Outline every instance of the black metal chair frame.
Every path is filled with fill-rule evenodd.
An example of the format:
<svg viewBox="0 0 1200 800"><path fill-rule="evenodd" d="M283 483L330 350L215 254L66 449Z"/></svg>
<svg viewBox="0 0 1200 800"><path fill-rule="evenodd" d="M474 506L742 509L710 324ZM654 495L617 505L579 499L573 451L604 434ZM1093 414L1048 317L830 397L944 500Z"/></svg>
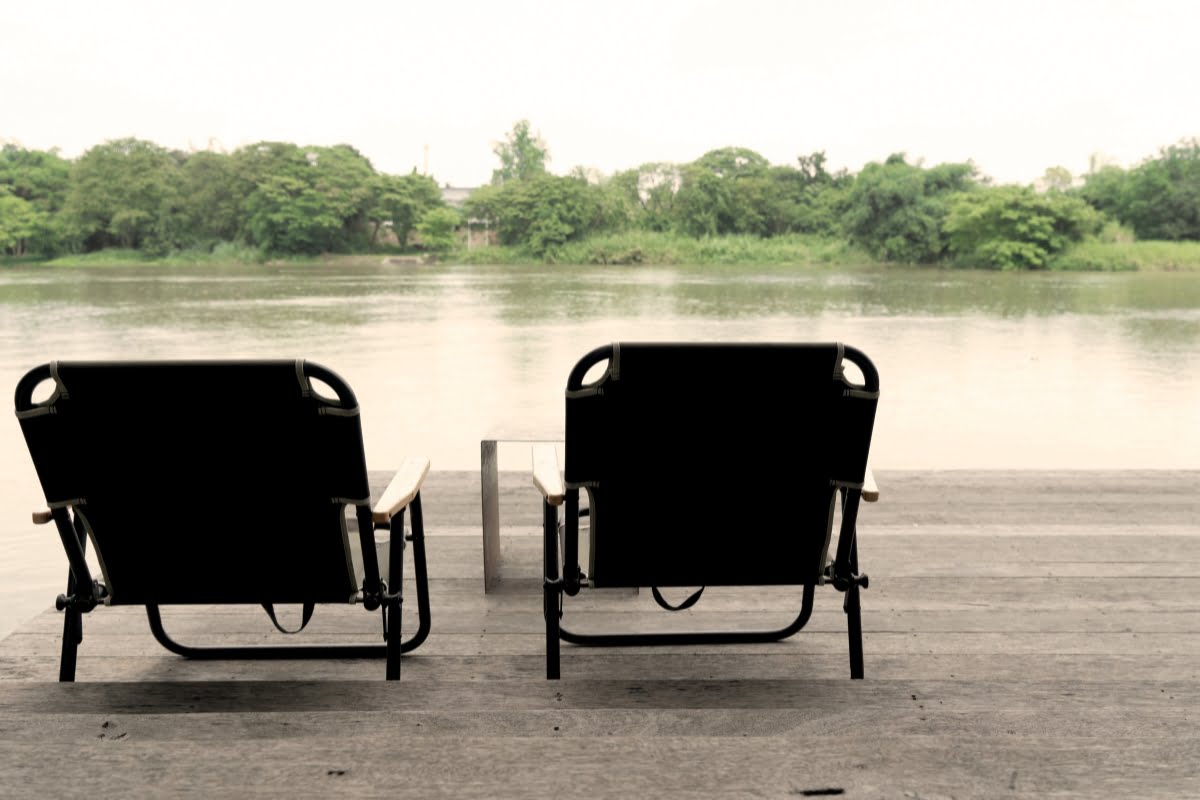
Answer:
<svg viewBox="0 0 1200 800"><path fill-rule="evenodd" d="M386 659L386 680L400 680L402 653L409 653L425 641L431 629L424 528L419 487L409 502L381 521L367 502L354 505L365 574L362 589L353 600L369 611L381 610L384 643L335 645L331 644L211 646L186 645L175 640L166 632L158 604L145 605L150 628L156 640L169 651L190 659L211 660L266 659ZM78 648L83 639L83 615L103 604L108 593L103 582L94 578L86 559L87 535L83 518L71 504L63 503L33 515L35 524L54 522L69 563L66 592L56 597L55 608L65 612L59 674L59 681L68 682L75 680ZM418 628L409 639L402 639L403 569L407 541L413 544L418 623ZM37 385L52 377L52 364L44 364L26 373L16 389L16 411L20 416L41 406L31 398ZM351 389L337 374L316 363L302 362L303 373L332 387L345 406L358 406ZM381 579L374 539L374 530L389 531L389 576L397 576L391 587ZM411 508L411 533L405 534L404 515ZM305 604L305 619L312 613L311 605Z"/></svg>
<svg viewBox="0 0 1200 800"><path fill-rule="evenodd" d="M584 584L585 577L579 563L579 519L588 515L588 509L580 510L580 487L567 485L560 499L564 509L561 526L558 511L559 497L543 495L544 581L544 614L546 625L547 679L559 679L561 674L560 640L580 646L651 646L774 642L790 637L806 625L812 613L816 582L803 583L800 612L791 623L781 628L744 631L687 631L640 633L579 633L562 626L566 598L578 595ZM835 559L825 567L820 583L828 583L844 594L843 609L847 619L849 660L852 680L864 678L860 590L868 588L869 576L859 573L856 530L857 513L863 496L863 486L844 485L838 487L841 509L838 544ZM592 367L612 357L613 345L606 345L595 349L584 356L569 374L567 394L583 389L585 376ZM878 394L878 375L872 363L861 351L849 346L842 346L845 357L861 368L865 378L864 392Z"/></svg>

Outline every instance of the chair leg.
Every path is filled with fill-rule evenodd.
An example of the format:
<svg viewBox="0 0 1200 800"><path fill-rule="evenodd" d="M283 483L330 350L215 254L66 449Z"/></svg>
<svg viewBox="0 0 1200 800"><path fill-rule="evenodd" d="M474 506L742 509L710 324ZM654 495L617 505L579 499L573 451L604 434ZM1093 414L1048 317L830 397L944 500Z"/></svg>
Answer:
<svg viewBox="0 0 1200 800"><path fill-rule="evenodd" d="M389 554L389 578L394 582L394 587L388 586L391 599L386 602L387 616L387 631L386 680L399 680L401 671L402 622L403 588L404 535L403 510L392 521L392 535L396 538L398 526L398 541L394 541Z"/></svg>
<svg viewBox="0 0 1200 800"><path fill-rule="evenodd" d="M866 577L863 575L861 585L858 580L852 581L847 596L847 601L850 605L848 616L849 650L851 666L851 679L864 679L864 664L861 619L861 608L859 595L860 587L866 588ZM852 573L857 575L859 571L857 548L857 536L855 531L850 550L850 563Z"/></svg>
<svg viewBox="0 0 1200 800"><path fill-rule="evenodd" d="M864 675L863 644L862 640L861 617L859 598L859 588L857 584L852 582L846 592L844 602L844 610L847 616L849 653L851 674L851 679L862 679Z"/></svg>
<svg viewBox="0 0 1200 800"><path fill-rule="evenodd" d="M560 678L560 648L559 609L563 584L559 574L558 536L557 529L557 508L545 501L543 505L544 549L544 613L546 625L546 655L547 679L555 680Z"/></svg>
<svg viewBox="0 0 1200 800"><path fill-rule="evenodd" d="M388 615L387 630L386 680L399 680L401 672L401 622L402 601L399 597L386 605Z"/></svg>
<svg viewBox="0 0 1200 800"><path fill-rule="evenodd" d="M558 606L559 592L553 587L548 584L545 588L546 646L547 664L547 679L555 680L560 678L560 637L558 613Z"/></svg>
<svg viewBox="0 0 1200 800"><path fill-rule="evenodd" d="M429 594L421 496L418 491L410 506L412 534L409 538L413 545L414 572L418 617L418 629L408 641L401 643L401 653L407 653L415 649L426 640L431 628L431 615L429 607Z"/></svg>
<svg viewBox="0 0 1200 800"><path fill-rule="evenodd" d="M82 640L82 614L77 608L69 607L64 610L64 619L59 678L59 682L73 682L75 678L78 646ZM71 592L70 586L67 593Z"/></svg>
<svg viewBox="0 0 1200 800"><path fill-rule="evenodd" d="M83 614L74 603L67 603L64 612L63 637L60 659L59 682L71 682L75 680L78 647L83 637ZM72 515L71 530L78 545L78 556L81 560L86 551L87 536L81 518L77 515ZM78 584L74 569L69 569L66 593L65 598L74 598ZM67 531L66 524L59 524L60 531ZM65 518L56 519L56 523L65 523ZM71 534L64 534L64 543Z"/></svg>

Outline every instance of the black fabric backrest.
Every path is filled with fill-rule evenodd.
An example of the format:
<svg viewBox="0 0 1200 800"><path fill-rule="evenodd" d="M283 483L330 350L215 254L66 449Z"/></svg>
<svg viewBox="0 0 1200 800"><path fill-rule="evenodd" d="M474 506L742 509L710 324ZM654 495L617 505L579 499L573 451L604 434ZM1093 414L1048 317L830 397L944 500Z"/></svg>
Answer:
<svg viewBox="0 0 1200 800"><path fill-rule="evenodd" d="M357 401L342 380L318 365L292 361L59 363L32 371L18 387L17 414L49 505L81 501L80 509L92 530L115 604L168 603L346 602L356 589L346 565L342 501L367 502L369 491ZM49 373L56 383L54 396L36 405L29 397L37 378ZM310 391L309 375L316 375L339 396L327 400Z"/></svg>
<svg viewBox="0 0 1200 800"><path fill-rule="evenodd" d="M682 586L804 583L816 580L827 535L836 482L861 484L865 471L877 401L878 381L873 365L860 352L835 344L618 344L595 351L579 363L568 385L566 408L565 477L568 487L587 487L591 500L592 557L589 576L595 586ZM860 387L843 380L842 353L859 363L867 382ZM608 373L591 385L581 384L587 363L599 361L609 355Z"/></svg>

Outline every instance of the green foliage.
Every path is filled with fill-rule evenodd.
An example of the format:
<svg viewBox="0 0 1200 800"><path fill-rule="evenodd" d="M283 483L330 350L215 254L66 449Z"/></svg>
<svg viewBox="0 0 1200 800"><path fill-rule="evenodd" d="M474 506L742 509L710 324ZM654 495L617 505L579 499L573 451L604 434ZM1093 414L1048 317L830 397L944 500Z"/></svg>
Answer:
<svg viewBox="0 0 1200 800"><path fill-rule="evenodd" d="M46 215L27 200L12 194L0 192L0 253L17 256L25 256L29 251L29 244L37 235L46 222Z"/></svg>
<svg viewBox="0 0 1200 800"><path fill-rule="evenodd" d="M236 173L237 165L233 157L221 153L203 151L190 154L181 169L182 196L181 207L186 231L182 239L189 244L206 244L237 239L242 232L246 188L239 184Z"/></svg>
<svg viewBox="0 0 1200 800"><path fill-rule="evenodd" d="M450 208L444 207L430 209L424 213L416 227L425 248L437 252L444 252L450 250L457 241L456 230L462 221L458 212Z"/></svg>
<svg viewBox="0 0 1200 800"><path fill-rule="evenodd" d="M880 260L907 263L934 263L945 255L946 244L942 234L942 225L947 213L947 198L955 193L964 191L974 186L975 168L969 164L943 164L928 170L907 163L903 155L890 156L884 164L869 163L856 178L847 200L847 209L843 222L851 240Z"/></svg>
<svg viewBox="0 0 1200 800"><path fill-rule="evenodd" d="M628 226L649 231L679 231L698 238L742 233L773 237L789 233L817 233L831 236L839 231L840 218L851 179L843 172L831 174L824 169L825 157L821 152L799 158L799 168L769 165L764 156L744 148L724 148L707 153L690 164L651 163L615 175L610 183L612 192L619 197L626 213L622 221Z"/></svg>
<svg viewBox="0 0 1200 800"><path fill-rule="evenodd" d="M342 221L325 197L302 176L277 175L266 178L256 189L247 202L246 209L249 215L249 226L254 239L264 250L274 253L316 254L332 249L342 228Z"/></svg>
<svg viewBox="0 0 1200 800"><path fill-rule="evenodd" d="M9 196L24 203L4 202L6 208L0 212L0 242L0 251L18 255L33 254L52 257L67 246L60 212L65 201L70 181L70 163L53 151L26 150L12 144L5 144L0 150L0 197Z"/></svg>
<svg viewBox="0 0 1200 800"><path fill-rule="evenodd" d="M146 250L155 253L163 253L177 246L182 225L180 163L183 157L148 141L128 138L108 142L89 149L71 168L70 186L63 209L68 229L90 250L113 246Z"/></svg>
<svg viewBox="0 0 1200 800"><path fill-rule="evenodd" d="M60 157L56 151L25 150L13 144L5 144L0 150L0 191L5 191L30 203L38 211L49 214L59 212L65 200L70 179L70 162Z"/></svg>
<svg viewBox="0 0 1200 800"><path fill-rule="evenodd" d="M823 151L798 158L799 168L771 167L767 176L769 183L765 193L763 217L768 221L764 235L779 235L787 233L811 233L830 236L840 233L841 219L847 207L849 191L853 181L844 170L831 174L824 169L825 158Z"/></svg>
<svg viewBox="0 0 1200 800"><path fill-rule="evenodd" d="M564 178L546 173L547 147L523 119L494 150L500 161L493 183L476 191L463 207L473 224L484 221L504 245L467 251L462 258L474 261L579 260L590 263L806 263L851 258L933 264L952 254L958 263L1005 268L1154 268L1191 268L1191 251L1157 249L1133 236L1200 240L1200 140L1181 141L1132 169L1095 168L1077 189L1068 171L1051 167L1039 182L1046 196L1013 187L994 189L978 182L972 164L912 165L901 154L865 167L858 176L827 172L824 152L801 156L794 165L774 166L752 149L729 147L710 151L689 164L651 163L607 177L580 167ZM453 248L445 233L455 213L430 214L444 205L438 184L426 175L381 175L353 146L303 147L284 142L262 142L228 153L179 153L133 138L96 146L74 161L8 144L0 148L0 253L9 258L114 250L118 262L128 263L130 252L160 264L307 256L394 248L382 235L390 227L403 249L414 230L421 230L424 247ZM1098 232L1102 218L1084 208L1081 200L1113 219Z"/></svg>
<svg viewBox="0 0 1200 800"><path fill-rule="evenodd" d="M1162 149L1157 158L1149 158L1128 172L1108 165L1085 176L1085 182L1079 193L1093 206L1132 228L1139 238L1162 240L1200 240L1200 139L1190 139Z"/></svg>
<svg viewBox="0 0 1200 800"><path fill-rule="evenodd" d="M609 190L624 210L624 219L630 226L647 231L667 231L675 228L675 197L682 181L681 168L674 164L660 162L643 164L638 168L617 173L609 182Z"/></svg>
<svg viewBox="0 0 1200 800"><path fill-rule="evenodd" d="M719 178L734 180L741 178L757 177L762 175L769 169L769 162L760 154L747 148L727 147L707 152L694 162L693 166L710 173Z"/></svg>
<svg viewBox="0 0 1200 800"><path fill-rule="evenodd" d="M1129 173L1129 181L1123 193L1119 219L1133 228L1139 238L1165 240L1200 240L1200 140L1195 139L1163 149L1158 158L1145 161Z"/></svg>
<svg viewBox="0 0 1200 800"><path fill-rule="evenodd" d="M497 231L502 244L525 246L537 257L544 257L566 242L577 240L601 227L606 206L602 189L575 178L544 174L528 180L516 180L483 188L473 193L463 207L469 218L484 220Z"/></svg>
<svg viewBox="0 0 1200 800"><path fill-rule="evenodd" d="M1084 185L1077 190L1077 194L1097 210L1115 219L1122 219L1122 198L1128 179L1127 173L1122 169L1109 164L1087 174L1084 178Z"/></svg>
<svg viewBox="0 0 1200 800"><path fill-rule="evenodd" d="M870 263L870 258L841 239L804 235L786 235L764 239L755 236L739 235L698 239L681 233L628 230L617 233L597 233L578 241L567 242L553 252L554 261L564 264L646 265L745 264L807 266L829 265L860 266ZM457 253L455 257L464 263L519 264L545 260L513 247L491 247Z"/></svg>
<svg viewBox="0 0 1200 800"><path fill-rule="evenodd" d="M1093 239L1070 246L1050 261L1049 268L1053 270L1076 271L1200 271L1200 242L1152 241L1137 242L1125 240L1108 241Z"/></svg>
<svg viewBox="0 0 1200 800"><path fill-rule="evenodd" d="M1101 215L1079 198L1060 192L1037 193L1029 187L1003 186L982 188L954 195L943 228L950 250L960 262L1003 269L1037 269L1046 267L1052 257L1071 244L1099 231L1103 221Z"/></svg>
<svg viewBox="0 0 1200 800"><path fill-rule="evenodd" d="M697 164L689 164L681 172L681 183L674 200L673 211L677 229L695 238L735 233L739 219L738 210L735 206L737 198L734 179L726 179L719 174Z"/></svg>
<svg viewBox="0 0 1200 800"><path fill-rule="evenodd" d="M427 212L443 205L443 199L436 182L430 177L417 174L414 170L411 174L402 176L384 175L375 175L371 182L372 202L368 212L368 219L372 225L371 242L376 243L378 231L382 224L389 223L400 247L406 247L410 233Z"/></svg>
<svg viewBox="0 0 1200 800"><path fill-rule="evenodd" d="M356 236L365 235L368 212L374 197L371 184L374 172L368 160L347 145L302 148L267 144L252 147L255 153L245 162L253 166L269 165L272 171L256 179L256 186L244 204L251 241L266 251L274 253L316 254L326 252L346 252L352 249Z"/></svg>
<svg viewBox="0 0 1200 800"><path fill-rule="evenodd" d="M540 137L530 133L530 124L528 120L521 120L516 123L504 142L495 144L493 151L501 161L501 166L492 173L492 184L500 184L515 180L530 180L545 173L549 155L545 142Z"/></svg>

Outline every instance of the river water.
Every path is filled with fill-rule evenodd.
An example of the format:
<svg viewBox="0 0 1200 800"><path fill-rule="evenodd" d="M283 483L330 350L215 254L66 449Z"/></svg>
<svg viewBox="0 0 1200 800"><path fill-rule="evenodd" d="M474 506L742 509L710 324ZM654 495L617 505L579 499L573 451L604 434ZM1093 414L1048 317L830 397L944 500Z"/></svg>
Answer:
<svg viewBox="0 0 1200 800"><path fill-rule="evenodd" d="M427 455L436 469L477 469L480 438L494 432L514 437L552 434L561 427L562 391L571 365L594 346L619 340L842 341L865 351L880 372L881 396L872 450L875 469L1200 469L1200 273L1055 274L925 270L729 267L481 267L366 264L355 266L0 268L0 383L11 391L25 370L50 360L130 358L306 358L326 365L347 380L359 396L370 468L387 470L408 455ZM0 636L50 604L63 579L65 560L52 529L31 527L28 514L43 501L15 419L10 413L0 437ZM524 466L514 455L505 468Z"/></svg>

